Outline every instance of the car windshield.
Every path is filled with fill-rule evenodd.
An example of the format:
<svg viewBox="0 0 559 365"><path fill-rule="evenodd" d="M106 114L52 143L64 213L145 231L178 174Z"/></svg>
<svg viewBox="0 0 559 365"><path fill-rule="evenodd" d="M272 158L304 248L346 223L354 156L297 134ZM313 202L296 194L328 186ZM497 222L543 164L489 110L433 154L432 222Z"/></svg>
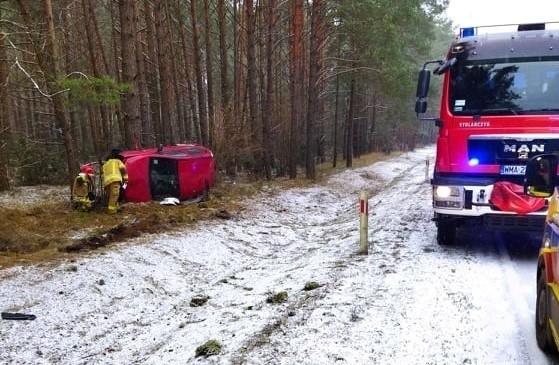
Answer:
<svg viewBox="0 0 559 365"><path fill-rule="evenodd" d="M528 114L559 114L559 60L548 60L544 61L531 59L512 62L460 62L451 68L450 99L450 111L456 115L505 115Z"/></svg>

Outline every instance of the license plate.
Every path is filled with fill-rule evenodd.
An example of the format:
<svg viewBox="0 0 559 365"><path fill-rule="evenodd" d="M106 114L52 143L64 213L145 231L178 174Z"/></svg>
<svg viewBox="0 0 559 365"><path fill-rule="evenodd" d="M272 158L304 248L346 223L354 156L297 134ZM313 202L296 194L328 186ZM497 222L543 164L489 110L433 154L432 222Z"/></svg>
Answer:
<svg viewBox="0 0 559 365"><path fill-rule="evenodd" d="M503 175L523 175L525 174L526 166L524 165L501 165L500 168L500 174Z"/></svg>

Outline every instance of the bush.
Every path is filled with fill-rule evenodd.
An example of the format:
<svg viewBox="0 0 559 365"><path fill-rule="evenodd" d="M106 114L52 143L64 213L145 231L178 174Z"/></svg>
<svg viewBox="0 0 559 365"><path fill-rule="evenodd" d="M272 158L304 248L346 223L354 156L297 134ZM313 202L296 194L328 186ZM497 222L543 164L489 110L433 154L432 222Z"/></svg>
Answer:
<svg viewBox="0 0 559 365"><path fill-rule="evenodd" d="M37 185L42 184L57 185L61 185L67 182L68 173L67 168L67 162L64 158L65 154L62 144L48 143L32 143L24 139L10 142L10 147L7 149L10 162L8 165L12 167L8 172L15 185Z"/></svg>

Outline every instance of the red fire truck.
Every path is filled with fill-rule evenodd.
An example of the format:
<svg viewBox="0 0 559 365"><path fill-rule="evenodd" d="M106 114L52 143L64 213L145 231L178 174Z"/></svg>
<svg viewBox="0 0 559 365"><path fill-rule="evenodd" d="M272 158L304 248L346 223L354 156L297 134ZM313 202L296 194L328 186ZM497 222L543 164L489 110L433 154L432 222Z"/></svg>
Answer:
<svg viewBox="0 0 559 365"><path fill-rule="evenodd" d="M542 231L546 212L546 200L524 195L522 184L528 159L536 155L559 151L559 36L558 23L519 24L510 29L510 25L463 28L444 59L426 62L419 73L415 111L419 119L434 121L439 128L436 150L436 159L432 178L434 218L437 228L438 244L449 245L455 242L457 228L484 225L488 230L509 231ZM425 117L431 72L442 77L442 94L439 117Z"/></svg>

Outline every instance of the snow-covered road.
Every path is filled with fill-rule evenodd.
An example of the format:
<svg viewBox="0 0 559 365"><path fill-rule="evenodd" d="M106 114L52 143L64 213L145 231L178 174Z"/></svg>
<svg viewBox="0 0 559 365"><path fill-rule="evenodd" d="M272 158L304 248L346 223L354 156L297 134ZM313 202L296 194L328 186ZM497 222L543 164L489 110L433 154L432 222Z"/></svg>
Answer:
<svg viewBox="0 0 559 365"><path fill-rule="evenodd" d="M535 248L523 255L508 254L509 243L485 234L467 236L455 248L436 245L430 198L430 186L425 177L425 160L434 157L434 149L429 147L369 166L339 173L319 185L282 191L265 190L227 221L207 223L174 235L149 235L119 245L106 254L95 254L76 262L64 262L57 266L4 269L0 271L0 311L34 313L36 321L0 321L1 364L306 364L501 364L514 365L554 363L538 350L533 339L533 302L535 298ZM358 255L359 243L358 195L364 189L370 194L369 255ZM195 357L196 348L209 340L218 340L223 347L219 355ZM270 303L273 296L285 292L286 302ZM206 298L208 302L196 307L190 305L193 298ZM304 290L308 282L319 283L318 289Z"/></svg>

